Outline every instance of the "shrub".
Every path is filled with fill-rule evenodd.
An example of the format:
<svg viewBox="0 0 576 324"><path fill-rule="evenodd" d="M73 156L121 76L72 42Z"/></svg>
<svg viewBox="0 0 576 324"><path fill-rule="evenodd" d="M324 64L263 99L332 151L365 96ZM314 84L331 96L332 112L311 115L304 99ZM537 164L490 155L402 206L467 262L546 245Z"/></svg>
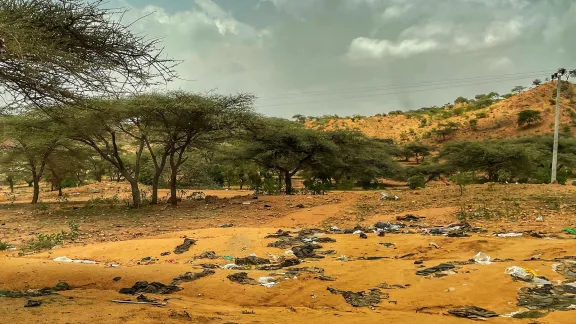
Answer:
<svg viewBox="0 0 576 324"><path fill-rule="evenodd" d="M413 190L420 188L425 188L426 184L426 182L425 178L421 175L415 175L408 178L408 187Z"/></svg>
<svg viewBox="0 0 576 324"><path fill-rule="evenodd" d="M457 108L453 109L453 115L456 116L461 116L465 111L466 110L462 107Z"/></svg>
<svg viewBox="0 0 576 324"><path fill-rule="evenodd" d="M525 110L521 111L517 114L518 118L518 125L520 126L524 124L528 125L528 126L534 123L542 120L542 117L540 111L532 110Z"/></svg>
<svg viewBox="0 0 576 324"><path fill-rule="evenodd" d="M6 242L4 242L0 241L0 251L8 250L7 249L11 246Z"/></svg>
<svg viewBox="0 0 576 324"><path fill-rule="evenodd" d="M469 121L470 128L473 130L477 130L478 119L474 119Z"/></svg>
<svg viewBox="0 0 576 324"><path fill-rule="evenodd" d="M487 118L487 113L485 112L479 112L475 114L476 118L478 119Z"/></svg>
<svg viewBox="0 0 576 324"><path fill-rule="evenodd" d="M573 182L572 180L572 185L575 186L576 186L576 180L574 180Z"/></svg>

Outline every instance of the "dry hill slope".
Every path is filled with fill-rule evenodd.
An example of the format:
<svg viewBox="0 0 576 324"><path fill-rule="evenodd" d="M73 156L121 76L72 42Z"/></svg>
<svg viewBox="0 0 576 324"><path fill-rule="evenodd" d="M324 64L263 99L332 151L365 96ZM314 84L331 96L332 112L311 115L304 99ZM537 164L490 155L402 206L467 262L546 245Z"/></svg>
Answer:
<svg viewBox="0 0 576 324"><path fill-rule="evenodd" d="M453 122L459 124L458 130L446 139L447 141L460 140L480 140L502 138L511 138L521 136L531 136L552 133L554 120L554 105L556 82L548 82L507 99L501 100L485 108L479 109L472 109L467 105L454 105L443 107L446 113L431 115L424 112L408 111L400 115L375 116L362 118L322 119L307 121L306 126L328 130L337 129L357 129L369 136L380 138L391 138L398 142L410 142L418 140L425 142L434 142L438 140L433 131L445 124ZM570 94L576 93L576 86L570 83L570 90L562 93L561 108L562 106L561 131L569 127L573 133L576 129L576 97ZM517 125L517 113L527 109L540 111L543 119L540 123L527 127ZM470 120L477 120L477 129L471 129ZM458 114L462 110L464 111L458 116L445 117L454 113ZM426 118L426 125L422 127L421 118Z"/></svg>

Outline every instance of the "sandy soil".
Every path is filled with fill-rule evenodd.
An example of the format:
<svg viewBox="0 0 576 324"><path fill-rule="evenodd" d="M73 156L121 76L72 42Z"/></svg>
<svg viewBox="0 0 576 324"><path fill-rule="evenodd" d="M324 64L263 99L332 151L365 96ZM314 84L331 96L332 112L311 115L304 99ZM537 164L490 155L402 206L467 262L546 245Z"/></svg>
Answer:
<svg viewBox="0 0 576 324"><path fill-rule="evenodd" d="M44 301L40 307L24 308L25 298L0 298L0 323L380 323L466 323L471 320L448 315L448 310L462 306L477 306L502 314L518 311L517 293L527 283L514 281L503 272L507 267L515 265L529 268L552 281L565 279L552 269L553 259L576 254L575 236L561 233L562 228L576 225L576 188L567 186L507 185L487 185L469 186L461 198L457 187L439 183L420 191L393 190L401 199L397 201L379 201L380 192L333 192L323 196L263 196L252 200L248 191L212 191L208 193L222 198L215 202L185 201L176 210L163 205L132 211L120 206L83 207L92 188L79 188L81 194L65 203L53 202L53 192L43 198L48 207L34 208L24 204L25 193L14 204L4 201L0 209L1 239L19 248L38 233L52 233L67 229L66 222L73 219L80 222L81 237L74 242L67 242L55 249L18 256L18 251L3 251L0 257L0 290L21 291L55 285L60 281L68 282L74 289L35 299ZM386 234L383 238L369 232L365 240L354 234L322 234L337 241L332 243L322 243L319 251L336 250L322 259L306 259L297 267L319 267L336 281L317 280L314 273L302 273L295 279L282 279L278 284L269 288L258 285L241 285L226 278L239 270L214 269L216 274L179 285L183 290L167 295L146 294L152 298L168 301L165 307L114 303L110 300L130 299L135 300L134 296L119 294L118 289L131 286L137 281L156 281L168 284L181 273L202 271L201 263L228 264L221 256L245 257L253 253L260 257L283 254L287 250L267 246L273 239L263 237L280 229L317 228L367 226L379 221L395 221L397 215L413 214L427 217L401 234ZM402 289L381 290L390 295L374 307L351 307L342 296L329 293L327 287L358 292L376 288L383 283L409 285ZM449 261L467 261L480 251L494 258L514 260L485 265L471 264L457 266L456 273L441 278L417 276L415 271ZM464 213L473 217L469 223L487 230L464 238L423 235L419 229L457 222ZM574 323L574 311L554 311L539 319L489 318L488 323ZM494 236L494 232L531 231L544 233L549 239L530 237L502 238ZM160 256L183 242L184 236L198 240L187 253ZM54 257L96 260L97 264L54 263ZM215 251L220 258L215 260L194 260L203 251ZM256 279L276 271L247 270L249 277ZM158 258L152 265L140 261L145 257ZM232 228L219 228L226 223L234 224ZM375 260L361 260L376 256L386 258ZM379 243L394 243L396 247L387 247ZM113 195L115 191L106 189L104 195ZM538 260L525 261L536 255L540 255ZM535 221L537 216L543 216L544 222ZM117 184L98 184L104 188ZM430 246L430 242L436 243L440 249ZM422 259L423 265L413 263Z"/></svg>

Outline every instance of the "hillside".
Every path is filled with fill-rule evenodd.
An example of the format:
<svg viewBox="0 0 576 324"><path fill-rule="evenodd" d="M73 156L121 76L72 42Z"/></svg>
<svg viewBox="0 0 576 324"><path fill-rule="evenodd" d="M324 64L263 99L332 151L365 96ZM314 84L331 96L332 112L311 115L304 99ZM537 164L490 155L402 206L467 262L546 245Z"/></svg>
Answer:
<svg viewBox="0 0 576 324"><path fill-rule="evenodd" d="M442 128L442 124L457 123L459 128L453 133L446 137L445 141L464 140L479 140L548 134L553 132L556 82L551 81L513 96L507 99L497 100L491 105L479 109L474 103L450 105L438 108L430 108L404 112L400 114L391 114L380 116L344 118L318 118L306 121L308 127L327 130L340 129L357 129L369 136L380 138L390 138L400 143L420 140L424 142L436 142L444 139L435 135L435 130ZM572 84L566 84L567 91L562 92L562 102L561 131L566 131L568 126L573 134L576 130L576 102L573 95L576 91L576 86ZM527 127L517 125L517 113L527 109L539 111L542 117L542 121ZM470 124L470 120L477 120L475 130Z"/></svg>

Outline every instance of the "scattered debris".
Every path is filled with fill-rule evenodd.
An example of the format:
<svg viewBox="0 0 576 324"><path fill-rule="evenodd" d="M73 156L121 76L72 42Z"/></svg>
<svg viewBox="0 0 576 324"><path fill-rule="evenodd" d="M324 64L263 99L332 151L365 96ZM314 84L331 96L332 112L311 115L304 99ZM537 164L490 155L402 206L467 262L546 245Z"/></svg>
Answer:
<svg viewBox="0 0 576 324"><path fill-rule="evenodd" d="M366 234L362 232L361 234L360 232L359 238L363 239L367 239L368 238Z"/></svg>
<svg viewBox="0 0 576 324"><path fill-rule="evenodd" d="M206 251L197 256L193 258L195 259L218 259L218 257L214 251Z"/></svg>
<svg viewBox="0 0 576 324"><path fill-rule="evenodd" d="M441 249L442 248L435 243L436 242L431 242L430 241L429 246L433 247L437 249Z"/></svg>
<svg viewBox="0 0 576 324"><path fill-rule="evenodd" d="M475 306L467 306L469 307L464 307L456 309L452 309L448 311L448 313L458 317L462 317L472 319L484 319L498 316L498 314L488 310Z"/></svg>
<svg viewBox="0 0 576 324"><path fill-rule="evenodd" d="M42 305L42 301L38 300L27 300L27 303L23 306L26 307L38 307Z"/></svg>
<svg viewBox="0 0 576 324"><path fill-rule="evenodd" d="M379 243L379 244L384 246L388 248L393 248L395 247L395 243L391 243L381 242L383 243Z"/></svg>
<svg viewBox="0 0 576 324"><path fill-rule="evenodd" d="M171 252L164 252L159 255L161 256L166 256L171 254Z"/></svg>
<svg viewBox="0 0 576 324"><path fill-rule="evenodd" d="M231 274L226 277L231 281L246 285L258 285L259 283L255 280L251 278L249 278L247 273L245 272L238 272L240 273Z"/></svg>
<svg viewBox="0 0 576 324"><path fill-rule="evenodd" d="M210 269L203 269L203 271L201 272L195 273L191 272L187 272L173 279L172 285L177 286L175 285L179 285L182 282L189 282L194 281L207 276L215 274L215 271Z"/></svg>
<svg viewBox="0 0 576 324"><path fill-rule="evenodd" d="M285 231L281 229L279 229L276 233L270 234L264 237L267 238L276 238L287 237L291 237L290 233L289 231Z"/></svg>
<svg viewBox="0 0 576 324"><path fill-rule="evenodd" d="M229 228L235 226L232 224L223 224L218 226L221 228Z"/></svg>
<svg viewBox="0 0 576 324"><path fill-rule="evenodd" d="M385 232L383 231L379 231L378 233L378 237L384 237L385 236Z"/></svg>
<svg viewBox="0 0 576 324"><path fill-rule="evenodd" d="M491 264L491 257L488 255L482 252L479 252L472 258L476 264L487 265Z"/></svg>
<svg viewBox="0 0 576 324"><path fill-rule="evenodd" d="M277 284L279 280L277 278L271 277L259 277L257 281L263 286L269 288Z"/></svg>
<svg viewBox="0 0 576 324"><path fill-rule="evenodd" d="M513 266L506 269L505 273L513 277L514 279L524 281L532 281L536 275L534 271L530 269L517 266Z"/></svg>
<svg viewBox="0 0 576 324"><path fill-rule="evenodd" d="M318 255L316 254L314 250L322 248L321 246L313 244L306 244L304 245L296 246L291 249L296 257L301 258L324 258L324 256Z"/></svg>
<svg viewBox="0 0 576 324"><path fill-rule="evenodd" d="M220 268L220 266L216 264L210 264L202 263L204 264L199 264L202 268L209 269L215 269Z"/></svg>
<svg viewBox="0 0 576 324"><path fill-rule="evenodd" d="M182 254L186 252L190 249L190 247L196 243L196 240L188 238L185 238L183 243L175 248L174 251L175 254Z"/></svg>
<svg viewBox="0 0 576 324"><path fill-rule="evenodd" d="M414 264L418 265L423 264L423 260L416 260L415 259Z"/></svg>
<svg viewBox="0 0 576 324"><path fill-rule="evenodd" d="M542 217L541 215L537 217L536 220L538 222L543 222L544 221L543 216Z"/></svg>
<svg viewBox="0 0 576 324"><path fill-rule="evenodd" d="M397 221L414 222L418 222L422 219L424 219L427 217L422 217L411 214L407 214L404 216L397 216L396 219Z"/></svg>
<svg viewBox="0 0 576 324"><path fill-rule="evenodd" d="M576 229L568 227L569 228L565 228L561 231L564 232L565 232L569 234L576 234Z"/></svg>
<svg viewBox="0 0 576 324"><path fill-rule="evenodd" d="M60 281L59 283L52 287L46 287L38 289L29 289L24 292L12 291L4 290L0 290L0 297L14 298L35 297L48 296L60 291L72 290L72 287L68 283Z"/></svg>
<svg viewBox="0 0 576 324"><path fill-rule="evenodd" d="M504 238L509 237L519 237L523 236L523 233L516 233L513 232L509 233L500 233L494 234L498 237Z"/></svg>
<svg viewBox="0 0 576 324"><path fill-rule="evenodd" d="M65 256L60 256L62 257L57 257L53 259L53 261L58 262L73 263L92 264L97 264L97 262L93 260L84 260L78 259L80 260L71 259Z"/></svg>
<svg viewBox="0 0 576 324"><path fill-rule="evenodd" d="M378 288L390 290L393 289L404 289L410 286L409 284L407 285L394 284L390 285L385 282L378 285Z"/></svg>
<svg viewBox="0 0 576 324"><path fill-rule="evenodd" d="M252 265L256 266L257 265L270 264L270 260L267 259L254 256L247 256L249 257L240 258L236 258L235 260L235 264L241 266L248 265Z"/></svg>
<svg viewBox="0 0 576 324"><path fill-rule="evenodd" d="M293 208L296 208L301 209L306 207L302 204L298 204Z"/></svg>
<svg viewBox="0 0 576 324"><path fill-rule="evenodd" d="M326 289L333 294L337 294L342 295L347 303L355 307L365 307L374 306L380 303L382 299L388 299L389 295L380 291L379 289L371 289L367 292L361 292L343 291L329 287Z"/></svg>
<svg viewBox="0 0 576 324"><path fill-rule="evenodd" d="M337 280L329 276L320 275L315 277L314 278L314 279L318 279L324 281L333 281Z"/></svg>
<svg viewBox="0 0 576 324"><path fill-rule="evenodd" d="M380 229L381 231L390 233L393 232L399 232L401 228L405 227L405 225L401 224L395 224L388 222L383 222L379 221L373 226L377 229Z"/></svg>
<svg viewBox="0 0 576 324"><path fill-rule="evenodd" d="M146 281L141 281L135 283L132 287L128 288L123 288L119 290L119 293L133 295L143 293L165 294L169 294L176 291L182 290L183 289L175 285L168 285L168 286L158 282L153 282L149 283Z"/></svg>
<svg viewBox="0 0 576 324"><path fill-rule="evenodd" d="M121 277L117 276L118 277L114 277L113 280L113 281L117 282L121 280Z"/></svg>
<svg viewBox="0 0 576 324"><path fill-rule="evenodd" d="M147 304L155 306L165 306L168 304L165 302L161 302L150 300L139 300L135 301L127 300L111 300L111 302L123 304ZM139 298L144 295L140 295Z"/></svg>
<svg viewBox="0 0 576 324"><path fill-rule="evenodd" d="M229 255L225 255L227 256L223 256L222 259L230 261L234 261L234 257Z"/></svg>
<svg viewBox="0 0 576 324"><path fill-rule="evenodd" d="M426 276L437 273L443 272L449 270L453 269L456 267L454 265L446 263L441 263L439 265L421 270L416 271L416 275L422 276Z"/></svg>

